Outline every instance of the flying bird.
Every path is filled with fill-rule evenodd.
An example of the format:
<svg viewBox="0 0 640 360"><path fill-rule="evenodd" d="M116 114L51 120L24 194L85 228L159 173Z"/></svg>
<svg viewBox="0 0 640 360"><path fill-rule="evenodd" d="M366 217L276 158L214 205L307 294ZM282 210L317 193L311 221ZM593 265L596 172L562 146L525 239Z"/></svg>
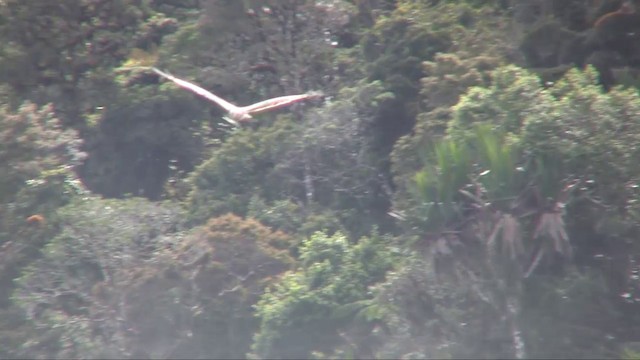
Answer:
<svg viewBox="0 0 640 360"><path fill-rule="evenodd" d="M156 68L152 68L155 73L171 81L180 87L190 91L205 98L223 108L228 114L225 120L236 126L241 122L245 122L252 119L251 115L287 106L300 101L313 98L317 98L319 94L310 93L297 95L293 95L278 97L262 101L251 105L239 107L223 99L201 87L163 72Z"/></svg>

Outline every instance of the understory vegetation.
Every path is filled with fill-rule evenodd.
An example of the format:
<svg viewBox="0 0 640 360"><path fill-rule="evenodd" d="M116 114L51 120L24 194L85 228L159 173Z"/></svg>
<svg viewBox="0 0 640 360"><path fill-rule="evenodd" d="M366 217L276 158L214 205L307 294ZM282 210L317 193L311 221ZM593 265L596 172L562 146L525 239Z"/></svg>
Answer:
<svg viewBox="0 0 640 360"><path fill-rule="evenodd" d="M346 0L57 0L0 0L0 270L0 358L243 358L247 359L460 358L593 358L640 359L640 41L640 0L569 1L539 0L476 1ZM151 66L193 82L235 104L244 105L283 95L319 92L323 97L259 115L244 125L231 127L220 107L157 76Z"/></svg>

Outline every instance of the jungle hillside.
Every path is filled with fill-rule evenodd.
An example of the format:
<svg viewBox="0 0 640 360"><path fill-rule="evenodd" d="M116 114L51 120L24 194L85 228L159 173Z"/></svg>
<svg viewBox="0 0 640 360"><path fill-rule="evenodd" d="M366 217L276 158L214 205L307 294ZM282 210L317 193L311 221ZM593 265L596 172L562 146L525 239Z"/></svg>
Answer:
<svg viewBox="0 0 640 360"><path fill-rule="evenodd" d="M0 359L128 359L422 359L501 358L640 359L640 0L0 0ZM305 100L260 104L268 110L247 119L227 110L299 93ZM171 76L196 85L231 104L211 101L179 85Z"/></svg>

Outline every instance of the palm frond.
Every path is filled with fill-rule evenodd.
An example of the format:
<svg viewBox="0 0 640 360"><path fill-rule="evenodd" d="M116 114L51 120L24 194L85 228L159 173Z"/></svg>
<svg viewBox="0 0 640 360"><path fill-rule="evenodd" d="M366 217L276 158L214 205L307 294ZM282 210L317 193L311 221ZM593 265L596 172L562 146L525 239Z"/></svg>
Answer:
<svg viewBox="0 0 640 360"><path fill-rule="evenodd" d="M538 223L534 231L533 238L536 239L542 239L547 238L551 240L551 243L555 251L565 256L571 256L571 248L562 213L553 211L555 212L546 212L541 214L538 220Z"/></svg>
<svg viewBox="0 0 640 360"><path fill-rule="evenodd" d="M501 245L502 254L507 255L514 262L518 257L524 253L524 246L522 236L521 226L517 218L510 214L501 214L494 226L492 232L487 241L487 247L495 253L498 248L498 241Z"/></svg>
<svg viewBox="0 0 640 360"><path fill-rule="evenodd" d="M511 145L505 144L503 136L487 125L480 125L476 127L476 139L478 151L478 160L479 164L485 172L479 179L492 197L502 197L508 195L512 195L515 190L516 167L516 159L515 148Z"/></svg>
<svg viewBox="0 0 640 360"><path fill-rule="evenodd" d="M451 140L444 140L435 144L431 151L431 160L426 163L423 169L414 175L414 180L418 196L426 209L426 216L435 222L445 223L460 211L456 199L461 188L468 183L471 166L470 149L465 145L461 145Z"/></svg>

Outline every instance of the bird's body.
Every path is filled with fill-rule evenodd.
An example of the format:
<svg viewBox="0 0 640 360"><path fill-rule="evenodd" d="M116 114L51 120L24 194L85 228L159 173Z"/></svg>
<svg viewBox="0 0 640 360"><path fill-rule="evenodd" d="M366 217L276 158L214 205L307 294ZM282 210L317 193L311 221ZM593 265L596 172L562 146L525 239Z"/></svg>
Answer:
<svg viewBox="0 0 640 360"><path fill-rule="evenodd" d="M252 119L251 115L290 105L303 100L317 97L317 94L307 94L293 95L278 97L262 101L251 105L240 107L233 104L223 99L203 88L197 85L175 77L156 68L152 68L155 73L171 81L177 85L196 94L201 96L223 108L228 114L228 118L224 119L237 126L239 122L245 122Z"/></svg>

